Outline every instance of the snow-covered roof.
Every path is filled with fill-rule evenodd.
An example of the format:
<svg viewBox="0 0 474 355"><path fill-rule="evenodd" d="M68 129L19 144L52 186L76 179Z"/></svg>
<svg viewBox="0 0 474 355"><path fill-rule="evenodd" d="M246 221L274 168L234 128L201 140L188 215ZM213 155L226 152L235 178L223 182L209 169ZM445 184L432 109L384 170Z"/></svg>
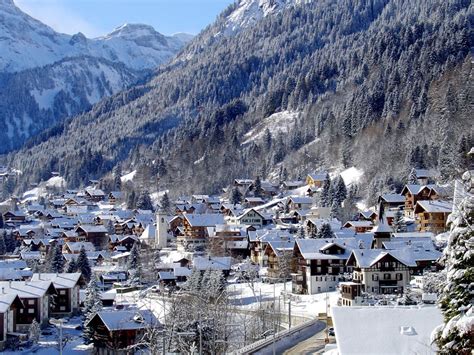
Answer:
<svg viewBox="0 0 474 355"><path fill-rule="evenodd" d="M21 298L34 298L43 297L47 293L50 288L54 289L53 283L50 281L0 281L0 290L6 293L17 294Z"/></svg>
<svg viewBox="0 0 474 355"><path fill-rule="evenodd" d="M292 202L296 204L307 204L311 205L313 203L313 199L311 197L297 196L290 196L288 200L288 203Z"/></svg>
<svg viewBox="0 0 474 355"><path fill-rule="evenodd" d="M281 256L284 252L292 251L294 248L295 241L293 240L281 240L277 241L270 241L267 246L267 248L271 248L277 257Z"/></svg>
<svg viewBox="0 0 474 355"><path fill-rule="evenodd" d="M373 225L371 221L347 221L344 225L344 226L361 227L372 227Z"/></svg>
<svg viewBox="0 0 474 355"><path fill-rule="evenodd" d="M405 195L405 191L408 191L410 194L415 195L419 194L426 186L425 185L411 184L406 184L401 193Z"/></svg>
<svg viewBox="0 0 474 355"><path fill-rule="evenodd" d="M27 267L27 265L25 261L23 260L15 259L7 260L9 259L5 260L1 260L0 263L0 269L4 268L15 269L23 269Z"/></svg>
<svg viewBox="0 0 474 355"><path fill-rule="evenodd" d="M214 226L218 224L224 224L224 218L222 214L183 214L184 217L192 227L203 227Z"/></svg>
<svg viewBox="0 0 474 355"><path fill-rule="evenodd" d="M193 260L193 267L198 270L231 270L231 257L195 257Z"/></svg>
<svg viewBox="0 0 474 355"><path fill-rule="evenodd" d="M34 273L32 277L31 281L52 281L56 289L67 289L75 287L79 281L82 273L58 273L60 274L52 273Z"/></svg>
<svg viewBox="0 0 474 355"><path fill-rule="evenodd" d="M443 322L442 314L436 306L424 307L332 307L332 313L339 354L341 355L364 354L368 355L391 354L436 354L435 345L431 343L430 337L434 328Z"/></svg>
<svg viewBox="0 0 474 355"><path fill-rule="evenodd" d="M405 202L405 198L403 195L397 194L382 194L380 197L380 198L388 203L397 203L402 204Z"/></svg>
<svg viewBox="0 0 474 355"><path fill-rule="evenodd" d="M308 178L309 177L315 181L324 181L326 179L327 173L328 172L315 172L317 173L312 173L308 174Z"/></svg>
<svg viewBox="0 0 474 355"><path fill-rule="evenodd" d="M107 233L107 229L102 225L88 225L84 224L86 225L81 225L76 228L76 231L80 229L87 233Z"/></svg>
<svg viewBox="0 0 474 355"><path fill-rule="evenodd" d="M160 324L154 315L150 310L136 310L132 311L124 310L116 310L112 311L105 311L99 312L89 321L92 322L98 316L109 331L124 330L137 330L146 328L150 326L156 326Z"/></svg>
<svg viewBox="0 0 474 355"><path fill-rule="evenodd" d="M415 213L417 213L421 210L429 213L451 213L452 211L453 206L452 202L439 200L425 200L423 201L417 201L417 205L415 207Z"/></svg>
<svg viewBox="0 0 474 355"><path fill-rule="evenodd" d="M408 238L412 239L425 238L434 238L434 234L431 232L394 232L393 234L392 232L392 237L397 238Z"/></svg>
<svg viewBox="0 0 474 355"><path fill-rule="evenodd" d="M7 312L15 301L21 303L21 301L16 293L3 293L1 294L0 295L0 313L4 313Z"/></svg>
<svg viewBox="0 0 474 355"><path fill-rule="evenodd" d="M95 246L90 242L67 242L66 245L70 251L75 252L79 252L83 246L87 253L87 251L95 251Z"/></svg>

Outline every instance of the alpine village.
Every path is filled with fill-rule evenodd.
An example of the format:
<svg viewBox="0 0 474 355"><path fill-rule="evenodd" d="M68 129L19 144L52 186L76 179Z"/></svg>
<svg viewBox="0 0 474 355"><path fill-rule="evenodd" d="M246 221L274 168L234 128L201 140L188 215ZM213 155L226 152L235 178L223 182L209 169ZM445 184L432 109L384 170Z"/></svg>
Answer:
<svg viewBox="0 0 474 355"><path fill-rule="evenodd" d="M93 38L59 33L18 8L23 1L0 0L0 124L5 128L0 134L0 351L5 354L318 354L335 355L474 354L474 90L473 79L474 7L468 0L345 0L238 0L222 9L215 21L196 35L163 36L148 25L123 25L104 37Z"/></svg>

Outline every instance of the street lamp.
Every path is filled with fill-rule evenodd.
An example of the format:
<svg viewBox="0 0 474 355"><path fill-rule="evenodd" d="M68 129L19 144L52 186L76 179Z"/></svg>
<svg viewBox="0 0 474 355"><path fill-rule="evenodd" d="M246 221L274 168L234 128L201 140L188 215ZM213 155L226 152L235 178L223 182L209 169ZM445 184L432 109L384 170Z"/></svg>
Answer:
<svg viewBox="0 0 474 355"><path fill-rule="evenodd" d="M63 336L62 331L63 327L64 319L58 319L52 318L51 320L50 318L50 323L54 325L59 328L59 354L62 355L63 353Z"/></svg>

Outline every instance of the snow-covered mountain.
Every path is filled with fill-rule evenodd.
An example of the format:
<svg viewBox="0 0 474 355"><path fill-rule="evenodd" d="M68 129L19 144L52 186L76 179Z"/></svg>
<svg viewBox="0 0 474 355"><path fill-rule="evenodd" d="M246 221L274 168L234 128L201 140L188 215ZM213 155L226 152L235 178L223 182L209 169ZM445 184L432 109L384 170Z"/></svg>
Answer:
<svg viewBox="0 0 474 355"><path fill-rule="evenodd" d="M46 25L24 13L10 0L0 0L0 124L7 128L0 133L0 140L5 143L0 146L0 153L19 147L25 140L68 116L74 115L85 110L105 96L109 96L130 86L145 77L156 67L169 60L188 42L192 39L192 35L184 34L165 36L156 31L150 25L136 24L126 24L99 38L88 39L81 33L70 35L58 33Z"/></svg>
<svg viewBox="0 0 474 355"><path fill-rule="evenodd" d="M134 24L126 24L114 30L106 36L88 40L81 32L73 36L55 32L53 29L24 13L10 0L0 0L0 71L13 72L51 64L67 57L75 57L83 55L105 59L112 62L125 63L129 68L137 70L152 69L170 58L177 53L190 38L190 36L165 36L156 31L150 25Z"/></svg>

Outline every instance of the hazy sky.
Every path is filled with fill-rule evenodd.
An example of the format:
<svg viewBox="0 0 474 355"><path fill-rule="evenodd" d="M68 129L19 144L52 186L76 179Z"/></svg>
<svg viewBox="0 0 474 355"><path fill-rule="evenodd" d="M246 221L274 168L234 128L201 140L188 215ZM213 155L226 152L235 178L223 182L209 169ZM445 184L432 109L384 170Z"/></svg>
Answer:
<svg viewBox="0 0 474 355"><path fill-rule="evenodd" d="M71 34L82 32L88 37L96 37L110 32L115 28L125 23L143 23L151 25L158 31L167 35L179 32L185 32L195 34L212 22L221 11L235 0L14 0L15 4L23 11L53 28L59 32Z"/></svg>

